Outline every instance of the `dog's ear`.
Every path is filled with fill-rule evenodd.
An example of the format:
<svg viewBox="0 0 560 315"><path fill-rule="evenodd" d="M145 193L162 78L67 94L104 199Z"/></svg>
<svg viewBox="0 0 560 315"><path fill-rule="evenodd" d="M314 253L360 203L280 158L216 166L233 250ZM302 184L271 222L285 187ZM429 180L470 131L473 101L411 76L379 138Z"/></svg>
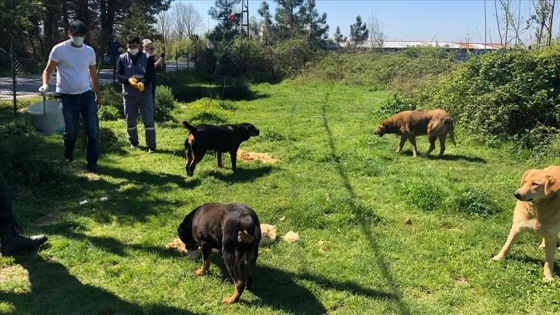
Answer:
<svg viewBox="0 0 560 315"><path fill-rule="evenodd" d="M537 169L530 169L526 171L525 172L522 177L521 184L522 186L523 184L524 183L527 176L532 172L536 170Z"/></svg>
<svg viewBox="0 0 560 315"><path fill-rule="evenodd" d="M548 195L552 193L558 192L560 189L560 181L556 179L557 178L551 175L546 175L546 180L544 188L544 191L545 195Z"/></svg>

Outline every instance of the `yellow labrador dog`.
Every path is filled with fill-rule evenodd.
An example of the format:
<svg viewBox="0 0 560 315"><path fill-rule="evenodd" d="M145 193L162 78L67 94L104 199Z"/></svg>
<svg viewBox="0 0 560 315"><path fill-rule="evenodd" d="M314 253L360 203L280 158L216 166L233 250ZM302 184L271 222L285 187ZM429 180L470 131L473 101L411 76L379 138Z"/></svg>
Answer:
<svg viewBox="0 0 560 315"><path fill-rule="evenodd" d="M519 235L525 232L533 232L544 239L540 247L545 247L544 280L553 280L554 256L559 233L560 231L560 166L551 166L541 170L531 169L526 171L523 176L521 188L514 192L514 196L518 199L513 216L513 223L508 237L502 249L492 260L499 260L507 255L512 245Z"/></svg>
<svg viewBox="0 0 560 315"><path fill-rule="evenodd" d="M383 120L374 132L375 135L382 136L385 134L394 134L401 138L396 153L400 153L407 139L412 145L413 158L417 156L416 136L427 135L430 143L430 147L424 155L429 155L435 148L435 141L439 138L440 146L439 156L442 156L445 150L445 142L448 134L452 143L456 145L454 137L454 122L445 110L437 109L423 111L402 111Z"/></svg>

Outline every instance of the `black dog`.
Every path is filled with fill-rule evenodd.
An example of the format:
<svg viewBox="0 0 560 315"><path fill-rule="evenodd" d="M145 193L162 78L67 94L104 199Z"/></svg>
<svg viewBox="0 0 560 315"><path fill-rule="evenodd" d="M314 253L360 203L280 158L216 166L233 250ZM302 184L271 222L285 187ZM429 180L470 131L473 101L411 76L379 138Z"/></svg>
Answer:
<svg viewBox="0 0 560 315"><path fill-rule="evenodd" d="M194 126L185 121L180 124L191 132L184 143L185 147L186 167L187 176L192 176L196 166L202 159L207 149L214 150L218 166L222 168L222 152L229 152L232 165L233 172L237 171L236 165L237 153L239 147L242 142L247 140L253 136L257 136L261 133L251 123L232 124L220 125L200 124Z"/></svg>
<svg viewBox="0 0 560 315"><path fill-rule="evenodd" d="M191 250L201 249L203 260L202 268L195 270L198 276L209 270L212 247L221 250L225 265L235 285L235 290L232 296L222 299L223 303L233 303L238 301L245 288L251 291L253 283L253 271L256 263L261 235L259 219L253 209L244 204L238 203L228 204L206 203L191 211L185 218L178 228L178 234L186 249ZM246 261L246 281L244 281L240 270L240 264Z"/></svg>

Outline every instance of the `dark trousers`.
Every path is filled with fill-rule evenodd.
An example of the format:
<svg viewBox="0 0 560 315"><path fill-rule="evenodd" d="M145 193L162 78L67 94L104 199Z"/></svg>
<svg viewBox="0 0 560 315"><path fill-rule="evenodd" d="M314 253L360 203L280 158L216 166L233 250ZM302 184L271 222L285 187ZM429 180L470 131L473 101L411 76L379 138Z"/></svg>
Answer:
<svg viewBox="0 0 560 315"><path fill-rule="evenodd" d="M66 127L63 135L65 151L73 151L78 137L79 120L80 114L84 121L86 136L87 134L87 144L86 159L89 164L96 164L99 157L99 125L97 113L97 105L95 102L95 96L92 90L78 95L57 94L57 97L61 102L63 106L63 111Z"/></svg>
<svg viewBox="0 0 560 315"><path fill-rule="evenodd" d="M8 190L7 184L5 179L1 173L0 176L0 227L14 222L14 219L11 207Z"/></svg>

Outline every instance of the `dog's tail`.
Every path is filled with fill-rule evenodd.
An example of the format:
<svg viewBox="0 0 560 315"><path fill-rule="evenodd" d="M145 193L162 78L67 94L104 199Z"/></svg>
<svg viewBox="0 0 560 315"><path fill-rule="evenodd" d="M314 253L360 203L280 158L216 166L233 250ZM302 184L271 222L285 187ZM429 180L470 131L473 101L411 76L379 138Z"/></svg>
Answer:
<svg viewBox="0 0 560 315"><path fill-rule="evenodd" d="M448 135L451 142L456 146L456 142L454 136L454 121L450 119L448 122L450 125L448 129Z"/></svg>
<svg viewBox="0 0 560 315"><path fill-rule="evenodd" d="M238 242L243 243L252 243L254 242L256 237L255 235L261 235L260 228L261 227L255 226L252 234L248 231L244 229L239 231L238 232Z"/></svg>
<svg viewBox="0 0 560 315"><path fill-rule="evenodd" d="M197 129L186 121L183 121L179 124L183 127L187 129L192 133L194 133L198 130Z"/></svg>

